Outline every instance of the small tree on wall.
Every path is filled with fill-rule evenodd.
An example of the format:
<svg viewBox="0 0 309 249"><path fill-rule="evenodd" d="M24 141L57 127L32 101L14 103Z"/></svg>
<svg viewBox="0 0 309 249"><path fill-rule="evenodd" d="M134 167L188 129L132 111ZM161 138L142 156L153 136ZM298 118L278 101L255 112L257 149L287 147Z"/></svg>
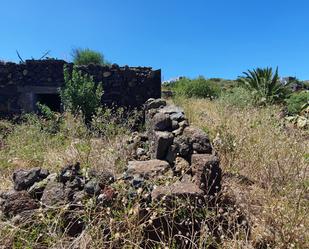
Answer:
<svg viewBox="0 0 309 249"><path fill-rule="evenodd" d="M97 51L92 50L87 48L85 49L79 48L77 49L73 49L72 54L73 59L73 63L76 65L85 65L92 64L105 65L109 65L110 63L105 59L103 54Z"/></svg>
<svg viewBox="0 0 309 249"><path fill-rule="evenodd" d="M81 111L84 116L86 120L90 120L92 116L96 112L98 108L101 104L101 98L103 94L103 87L101 83L95 84L92 76L85 74L78 70L76 66L73 66L72 74L71 75L67 67L64 68L64 78L65 82L64 86L60 90L60 97L66 111L70 111L75 115Z"/></svg>

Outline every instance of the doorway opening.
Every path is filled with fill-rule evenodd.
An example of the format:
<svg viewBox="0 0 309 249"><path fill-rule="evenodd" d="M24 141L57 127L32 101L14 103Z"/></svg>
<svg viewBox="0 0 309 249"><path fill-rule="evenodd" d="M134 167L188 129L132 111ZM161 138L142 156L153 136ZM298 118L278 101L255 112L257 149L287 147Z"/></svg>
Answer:
<svg viewBox="0 0 309 249"><path fill-rule="evenodd" d="M36 98L36 102L40 102L38 103L43 104L49 107L52 111L56 112L60 112L61 110L61 102L60 95L58 94L37 94Z"/></svg>

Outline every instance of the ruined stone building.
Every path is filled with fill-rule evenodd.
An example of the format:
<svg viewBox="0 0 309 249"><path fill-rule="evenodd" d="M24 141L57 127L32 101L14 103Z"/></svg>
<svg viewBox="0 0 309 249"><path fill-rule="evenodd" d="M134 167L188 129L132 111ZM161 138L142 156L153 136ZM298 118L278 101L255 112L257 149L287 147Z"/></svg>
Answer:
<svg viewBox="0 0 309 249"><path fill-rule="evenodd" d="M72 69L73 63L68 63L62 60L28 60L24 63L19 64L8 62L0 62L0 115L17 114L24 112L32 112L37 110L36 103L39 102L48 106L55 111L61 111L61 103L59 93L59 89L64 83L63 69L65 65ZM80 70L93 76L95 82L102 82L104 91L102 99L102 104L110 105L113 104L120 106L135 107L141 106L148 98L159 98L161 95L161 70L153 70L149 67L120 67L115 64L111 66L90 65L84 66L79 66Z"/></svg>

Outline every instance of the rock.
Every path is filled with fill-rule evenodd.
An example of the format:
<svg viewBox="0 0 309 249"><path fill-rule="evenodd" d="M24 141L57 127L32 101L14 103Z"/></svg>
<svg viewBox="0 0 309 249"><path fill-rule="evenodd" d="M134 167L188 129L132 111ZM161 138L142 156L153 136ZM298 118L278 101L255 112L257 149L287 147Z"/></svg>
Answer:
<svg viewBox="0 0 309 249"><path fill-rule="evenodd" d="M166 101L163 99L154 99L150 98L152 99L148 99L145 104L146 110L153 109L155 109L166 106Z"/></svg>
<svg viewBox="0 0 309 249"><path fill-rule="evenodd" d="M10 192L3 193L1 194L1 198L2 200L0 209L5 217L9 218L27 211L30 211L39 208L39 203L35 200L31 198L30 194L26 191L8 191Z"/></svg>
<svg viewBox="0 0 309 249"><path fill-rule="evenodd" d="M77 191L79 192L75 192L73 195L73 203L75 204L79 204L81 205L86 198L87 196L85 192L83 191Z"/></svg>
<svg viewBox="0 0 309 249"><path fill-rule="evenodd" d="M175 137L174 141L174 145L175 145L177 149L177 153L182 157L184 158L188 158L192 153L192 147L191 142L189 137L181 136L179 137Z"/></svg>
<svg viewBox="0 0 309 249"><path fill-rule="evenodd" d="M143 177L136 176L132 176L134 177L131 183L133 187L137 189L143 187L145 180Z"/></svg>
<svg viewBox="0 0 309 249"><path fill-rule="evenodd" d="M210 196L212 196L219 192L221 189L221 182L222 174L221 169L219 166L219 160L216 156L208 154L193 154L191 160L191 167L194 180L195 183L206 193Z"/></svg>
<svg viewBox="0 0 309 249"><path fill-rule="evenodd" d="M173 145L169 146L167 154L165 159L171 164L174 164L176 158L178 153L178 149L176 145L175 144L171 144Z"/></svg>
<svg viewBox="0 0 309 249"><path fill-rule="evenodd" d="M184 129L184 128L189 126L189 124L188 120L184 120L180 122L179 123L179 127L180 127Z"/></svg>
<svg viewBox="0 0 309 249"><path fill-rule="evenodd" d="M29 194L34 198L40 200L43 194L45 188L48 183L52 181L53 182L55 182L57 178L57 173L53 173L53 174L48 175L48 177L39 182L37 182L33 185L32 185L28 191Z"/></svg>
<svg viewBox="0 0 309 249"><path fill-rule="evenodd" d="M157 131L167 131L171 130L172 126L172 121L169 115L168 114L160 113L156 113L153 117L150 122L151 127L149 127L149 129Z"/></svg>
<svg viewBox="0 0 309 249"><path fill-rule="evenodd" d="M89 172L89 178L95 178L98 182L101 188L103 188L107 185L109 185L115 181L115 177L110 171L102 169L101 170L97 170L91 169Z"/></svg>
<svg viewBox="0 0 309 249"><path fill-rule="evenodd" d="M152 154L152 158L159 159L164 159L167 153L169 146L173 144L174 137L172 133L168 132L156 131L153 135L153 139L151 149Z"/></svg>
<svg viewBox="0 0 309 249"><path fill-rule="evenodd" d="M176 173L180 173L182 174L186 173L190 171L190 166L189 162L185 160L185 159L181 157L177 157L175 160L175 165L174 169Z"/></svg>
<svg viewBox="0 0 309 249"><path fill-rule="evenodd" d="M163 198L166 200L171 200L177 198L188 198L193 199L198 198L202 198L204 194L202 190L195 184L191 182L182 182L178 181L170 186L159 186L153 190L151 194L152 200L160 200Z"/></svg>
<svg viewBox="0 0 309 249"><path fill-rule="evenodd" d="M65 187L62 183L58 182L49 182L46 186L41 199L42 204L47 205L45 206L64 205L68 200L68 195L69 197L68 189L65 189Z"/></svg>
<svg viewBox="0 0 309 249"><path fill-rule="evenodd" d="M184 128L183 127L179 127L178 129L172 131L172 132L175 137L180 136L182 135Z"/></svg>
<svg viewBox="0 0 309 249"><path fill-rule="evenodd" d="M72 190L77 191L82 190L84 187L85 183L84 179L78 176L76 176L73 180L69 181L66 182L66 188L68 188Z"/></svg>
<svg viewBox="0 0 309 249"><path fill-rule="evenodd" d="M178 129L179 127L179 123L177 121L173 120L172 119L172 123L171 127L173 131Z"/></svg>
<svg viewBox="0 0 309 249"><path fill-rule="evenodd" d="M49 174L50 173L46 170L39 168L33 168L29 170L16 170L13 174L14 189L18 191L25 190L26 190L32 186L35 182L38 182L46 178Z"/></svg>
<svg viewBox="0 0 309 249"><path fill-rule="evenodd" d="M170 165L165 161L154 159L153 160L145 161L129 161L126 173L128 176L132 176L134 179L134 176L141 177L147 179L154 179L159 176L163 175L165 173L170 169Z"/></svg>
<svg viewBox="0 0 309 249"><path fill-rule="evenodd" d="M115 193L115 192L113 188L109 187L105 187L102 192L98 197L98 201L101 203L104 203L112 201L113 197L114 199Z"/></svg>
<svg viewBox="0 0 309 249"><path fill-rule="evenodd" d="M93 178L94 179L92 179L86 183L85 188L84 186L84 191L90 196L95 196L99 195L101 190L100 185L98 180Z"/></svg>
<svg viewBox="0 0 309 249"><path fill-rule="evenodd" d="M65 184L67 181L71 181L75 179L75 177L80 175L80 165L81 164L77 163L74 165L69 165L63 168L60 173L59 178L59 180L60 182Z"/></svg>
<svg viewBox="0 0 309 249"><path fill-rule="evenodd" d="M206 134L206 133L199 129L191 127L186 127L183 132L183 136L189 138L189 140L192 145L193 150L197 152L198 153L207 153L211 154L212 153L212 149L209 138L208 137Z"/></svg>
<svg viewBox="0 0 309 249"><path fill-rule="evenodd" d="M185 117L183 109L177 106L173 105L167 105L165 106L159 110L159 112L167 114L171 116L172 120L175 120L179 122L186 118Z"/></svg>
<svg viewBox="0 0 309 249"><path fill-rule="evenodd" d="M137 148L136 153L137 156L140 157L146 154L146 153L145 149L141 148Z"/></svg>

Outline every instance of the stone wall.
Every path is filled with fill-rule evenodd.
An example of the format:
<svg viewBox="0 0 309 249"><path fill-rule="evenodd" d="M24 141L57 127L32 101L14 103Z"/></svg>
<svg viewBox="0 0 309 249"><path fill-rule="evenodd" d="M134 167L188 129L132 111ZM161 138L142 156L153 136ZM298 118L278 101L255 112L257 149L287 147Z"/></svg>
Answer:
<svg viewBox="0 0 309 249"><path fill-rule="evenodd" d="M74 67L72 63L68 63L62 60L27 60L25 63L17 64L9 62L5 63L0 63L0 114L27 112L36 110L36 102L40 99L40 95L57 95L59 87L64 84L63 69L66 64L70 68ZM149 67L130 67L126 66L122 67L114 64L111 66L89 65L85 66L79 66L80 70L93 76L96 82L103 82L104 94L102 98L102 103L109 105L113 103L120 106L135 107L140 107L149 97L157 98L161 96L161 70L153 70Z"/></svg>
<svg viewBox="0 0 309 249"><path fill-rule="evenodd" d="M128 147L131 153L127 166L123 173L115 177L104 168L96 171L89 169L87 174L81 170L82 165L78 164L65 166L59 173L51 173L41 168L34 168L29 170L19 169L15 171L12 177L15 190L0 192L0 217L10 222L14 222L14 218L19 215L20 221L30 216L35 217L37 210L42 213L47 212L51 207L55 210L66 205L71 215L63 218L62 223L67 225L66 230L69 236L78 236L87 226L86 221L80 218L85 214L90 202L97 207L92 215L96 216L97 211L101 212L122 207L126 210L133 207L136 212L137 224L143 224L143 237L140 248L156 248L152 243L163 241L163 235L178 238L176 248L192 248L201 231L206 218L202 215L205 210L215 208L218 203L221 186L221 171L219 160L213 148L207 135L199 129L190 126L181 108L168 104L162 99L150 99L145 103L146 133L135 132L128 141ZM181 207L186 214L186 210L181 204L183 203L192 210L189 216L182 215L175 219L175 211ZM178 234L195 234L191 244L186 244ZM158 215L156 210L165 210L162 214ZM189 222L192 214L194 224ZM114 218L111 213L109 218Z"/></svg>

